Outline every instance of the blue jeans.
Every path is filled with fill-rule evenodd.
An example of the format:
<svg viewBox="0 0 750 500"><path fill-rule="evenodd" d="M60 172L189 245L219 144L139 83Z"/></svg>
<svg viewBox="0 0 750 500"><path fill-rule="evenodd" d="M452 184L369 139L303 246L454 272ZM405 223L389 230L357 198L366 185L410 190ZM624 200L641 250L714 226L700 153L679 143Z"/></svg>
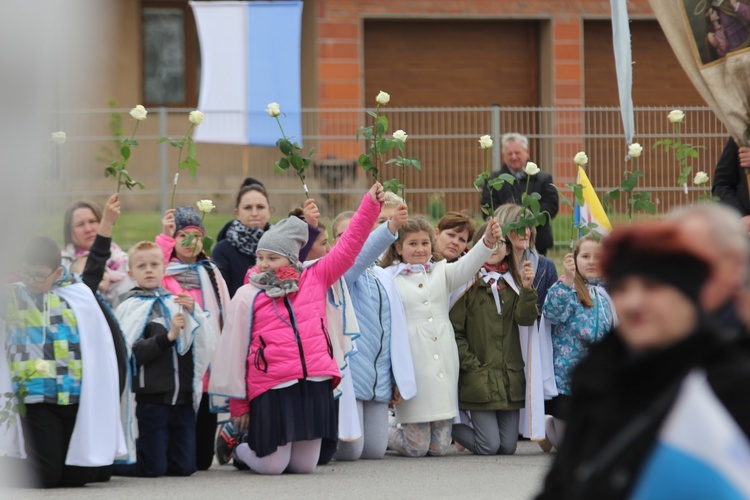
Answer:
<svg viewBox="0 0 750 500"><path fill-rule="evenodd" d="M143 477L176 476L188 476L196 471L195 414L192 404L171 405L161 404L139 403L136 408L136 415L138 422L139 436L136 443L137 459L136 464L115 464L114 475Z"/></svg>

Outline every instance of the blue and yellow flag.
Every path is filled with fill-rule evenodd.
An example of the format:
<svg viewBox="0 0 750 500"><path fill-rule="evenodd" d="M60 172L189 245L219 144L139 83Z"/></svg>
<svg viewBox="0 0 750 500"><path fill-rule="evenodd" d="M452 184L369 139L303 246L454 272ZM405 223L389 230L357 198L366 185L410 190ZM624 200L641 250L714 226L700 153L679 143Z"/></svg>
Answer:
<svg viewBox="0 0 750 500"><path fill-rule="evenodd" d="M604 236L609 235L612 230L612 226L602 205L591 183L582 167L578 167L577 183L583 186L583 190L582 194L584 201L584 205L580 205L576 199L574 214L574 220L577 226L593 222L597 224L595 231ZM579 228L579 238L582 232Z"/></svg>

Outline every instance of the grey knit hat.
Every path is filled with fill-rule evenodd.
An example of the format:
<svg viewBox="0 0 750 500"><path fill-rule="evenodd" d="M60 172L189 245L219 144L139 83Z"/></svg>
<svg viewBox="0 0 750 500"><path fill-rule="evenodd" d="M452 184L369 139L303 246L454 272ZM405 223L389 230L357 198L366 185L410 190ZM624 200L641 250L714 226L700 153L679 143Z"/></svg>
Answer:
<svg viewBox="0 0 750 500"><path fill-rule="evenodd" d="M257 246L257 250L262 250L275 253L287 258L293 266L298 263L300 250L308 243L308 224L296 217L288 217L275 224L270 230L265 232L260 239Z"/></svg>
<svg viewBox="0 0 750 500"><path fill-rule="evenodd" d="M205 236L205 228L200 215L190 206L176 206L174 217L175 219L175 237L180 231L190 227L194 227L200 230Z"/></svg>

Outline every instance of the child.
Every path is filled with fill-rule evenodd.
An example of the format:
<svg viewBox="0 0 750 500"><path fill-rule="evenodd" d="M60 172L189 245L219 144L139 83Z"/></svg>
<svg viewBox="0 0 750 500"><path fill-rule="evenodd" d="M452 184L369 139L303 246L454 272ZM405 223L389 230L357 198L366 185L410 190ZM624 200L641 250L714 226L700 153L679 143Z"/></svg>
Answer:
<svg viewBox="0 0 750 500"><path fill-rule="evenodd" d="M451 420L458 415L458 353L453 329L449 317L449 293L467 283L493 252L496 241L502 233L493 217L481 242L455 263L433 262L433 243L434 231L424 219L410 219L399 231L399 238L389 249L381 263L396 293L388 299L401 301L405 312L405 325L392 325L392 329L407 327L416 381L416 388L396 386L392 400L396 405L396 421L402 424L400 428L390 430L389 447L406 456L446 455L451 445Z"/></svg>
<svg viewBox="0 0 750 500"><path fill-rule="evenodd" d="M375 261L397 238L399 229L409 219L406 204L399 203L394 210L387 206L388 196L381 212L382 218L386 209L391 218L374 227L355 263L344 276L358 320L360 335L356 340L357 352L349 360L356 399L357 416L362 434L361 439L340 442L335 459L342 461L351 461L361 459L380 459L385 455L388 443L388 406L392 397L394 385L393 380L402 381L402 363L392 367L392 351L403 352L410 359L411 355L408 349L408 339L405 334L393 340L391 304L386 290L376 274ZM336 217L333 224L334 231L341 237L353 216L353 212L345 212ZM407 375L413 377L413 371Z"/></svg>
<svg viewBox="0 0 750 500"><path fill-rule="evenodd" d="M181 292L190 295L198 306L205 312L214 332L220 332L224 321L223 313L230 300L229 293L223 277L213 262L208 258L203 250L202 239L205 235L205 228L200 216L192 207L182 206L166 211L162 222L163 232L156 237L156 243L161 248L166 266L166 272L162 282L163 287L177 297ZM211 402L207 394L209 375L207 370L202 383L202 395L196 421L196 465L198 470L207 470L213 462L214 444L217 422L216 413L211 413ZM209 360L213 351L205 354ZM192 238L189 244L185 245L187 238Z"/></svg>
<svg viewBox="0 0 750 500"><path fill-rule="evenodd" d="M63 273L59 246L50 238L37 237L26 249L20 274L23 281L10 286L7 291L7 304L4 312L5 326L2 332L7 356L0 356L0 395L9 392L20 393L22 383L27 392L23 399L26 410L18 425L10 424L0 429L0 447L3 453L22 458L27 454L34 482L39 487L81 486L94 479L91 467L111 466L116 456L125 453L125 443L119 418L118 375L115 351L106 322L91 291L82 283L57 283Z"/></svg>
<svg viewBox="0 0 750 500"><path fill-rule="evenodd" d="M452 425L453 440L477 455L513 454L516 449L519 432L520 409L524 407L526 387L524 364L520 342L519 325L532 326L538 317L536 301L537 295L533 287L534 271L530 261L525 261L520 274L514 253L509 240L499 239L497 248L480 270L478 279L452 308L450 316L455 333L460 363L459 386L459 406L461 410L470 411L472 427L462 424ZM481 227L473 244L477 244L485 230Z"/></svg>
<svg viewBox="0 0 750 500"><path fill-rule="evenodd" d="M319 459L322 441L335 439L337 430L332 389L339 385L340 375L326 323L326 301L329 289L353 263L378 215L383 197L382 187L376 183L364 198L358 212L352 220L350 229L325 257L301 271L298 260L299 252L308 241L308 225L295 217L282 220L260 239L257 252L258 272L251 275L250 283L239 289L230 304L229 316L212 364L211 392L231 396L230 407L237 429L244 434L245 441L237 446L234 454L258 474L279 474L285 472L312 473Z"/></svg>
<svg viewBox="0 0 750 500"><path fill-rule="evenodd" d="M570 396L570 375L574 367L586 356L591 345L600 341L614 325L615 319L610 298L602 286L603 282L599 262L601 252L600 245L591 234L580 239L573 253L566 254L563 263L565 274L563 279L554 284L550 289L543 307L543 314L546 321L551 324L555 379L559 395L546 403L547 415L545 425L547 437L552 446L557 448L563 437L565 416ZM548 452L549 444L542 442L541 446Z"/></svg>
<svg viewBox="0 0 750 500"><path fill-rule="evenodd" d="M114 474L130 476L153 477L168 475L188 476L196 471L195 428L195 412L200 402L202 391L202 382L215 341L215 332L212 324L190 294L182 293L174 296L161 287L165 271L164 256L160 247L153 242L143 241L134 245L129 252L129 273L138 285L120 305L116 312L124 333L132 364L137 371L131 374L131 387L135 396L138 437L136 446L137 462L133 463L132 399L127 389L124 397L126 432L129 439L129 463L116 465Z"/></svg>

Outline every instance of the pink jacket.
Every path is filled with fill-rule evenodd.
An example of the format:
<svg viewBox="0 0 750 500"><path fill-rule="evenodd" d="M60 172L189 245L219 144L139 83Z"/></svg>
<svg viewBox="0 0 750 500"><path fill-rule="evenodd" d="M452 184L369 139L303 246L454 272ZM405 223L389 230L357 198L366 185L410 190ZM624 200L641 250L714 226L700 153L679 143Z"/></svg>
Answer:
<svg viewBox="0 0 750 500"><path fill-rule="evenodd" d="M252 316L250 320L251 342L246 364L247 400L230 399L230 410L233 417L247 413L252 399L284 382L312 377L331 377L335 388L340 381L341 374L333 355L331 340L327 329L326 306L328 289L353 265L357 256L361 250L380 211L380 203L373 201L370 195L366 194L357 212L339 241L327 255L303 271L299 281L299 292L280 298L272 299L251 285L240 287L231 303L245 304L252 303ZM253 299L248 296L257 294Z"/></svg>

